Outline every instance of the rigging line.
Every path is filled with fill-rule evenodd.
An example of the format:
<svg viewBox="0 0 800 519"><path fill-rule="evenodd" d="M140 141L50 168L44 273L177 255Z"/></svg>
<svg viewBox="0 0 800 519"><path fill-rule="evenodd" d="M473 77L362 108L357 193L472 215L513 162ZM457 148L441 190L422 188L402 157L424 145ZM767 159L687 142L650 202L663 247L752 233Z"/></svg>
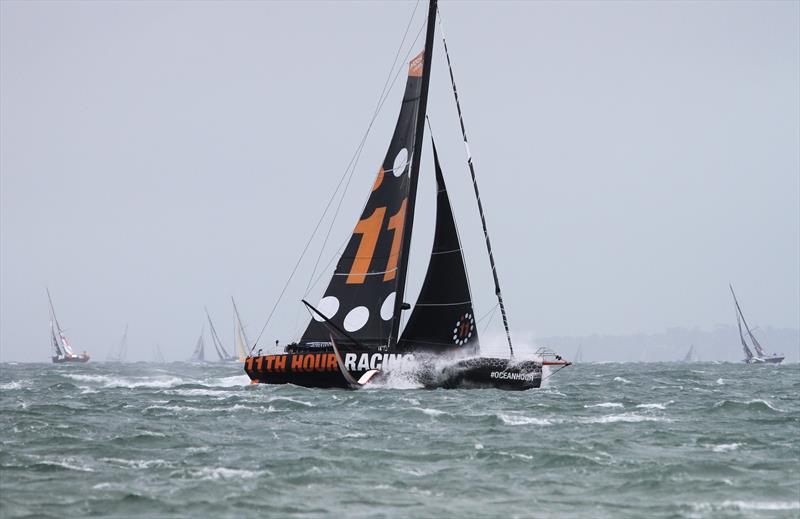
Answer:
<svg viewBox="0 0 800 519"><path fill-rule="evenodd" d="M419 0L417 0L397 50L392 64L381 91L377 105L367 129L358 147L356 152L348 165L348 170L350 170L350 175L337 207L320 251L314 266L304 293L305 298L308 294L312 281L316 273L320 261L343 200L348 188L364 147L367 136L385 101L392 89L397 78L397 74L394 74L394 79L392 79L393 74L415 16L419 4ZM399 70L403 70L401 65Z"/></svg>
<svg viewBox="0 0 800 519"><path fill-rule="evenodd" d="M309 292L317 285L323 276L325 271L336 258L340 255L340 251L344 248L349 240L349 235L319 275L309 287L308 285L304 297L307 297ZM378 110L380 110L385 103L392 89L396 83L397 78L403 69L401 67L396 74L390 88L379 105ZM404 61L407 61L425 25L423 24L420 28L408 51L405 56ZM343 196L341 197L334 218L338 215L339 208L343 200ZM359 149L363 149L365 143L363 139ZM330 233L333 225L333 221L328 231L328 236ZM324 249L324 244L322 250L321 248L320 257ZM375 119L369 124L371 126ZM348 178L348 186L350 181ZM326 235L326 243L328 238ZM352 172L350 177L352 179ZM346 185L345 190L348 189Z"/></svg>
<svg viewBox="0 0 800 519"><path fill-rule="evenodd" d="M273 316L307 251L312 242L315 235L335 198L337 193L349 171L351 178L355 167L354 162L356 163L370 131L392 88L390 87L389 90L380 102L356 151L347 168L341 177L314 229L290 274L268 316L267 320L256 338L250 350L250 355L254 351ZM412 49L422 31L422 27L413 41ZM402 66L395 75L395 79L392 82L392 87L397 77L402 69ZM409 51L406 55L406 59L411 51ZM352 169L349 165L353 165ZM391 76L391 69L389 75Z"/></svg>
<svg viewBox="0 0 800 519"><path fill-rule="evenodd" d="M544 382L544 381L557 373L567 367L571 365L572 364L566 364L558 369L554 371L553 371L546 376L541 379L540 384Z"/></svg>
<svg viewBox="0 0 800 519"><path fill-rule="evenodd" d="M497 308L498 304L496 303L490 310L485 313L482 317L478 319L477 323L479 324L484 321L487 317L492 317Z"/></svg>
<svg viewBox="0 0 800 519"><path fill-rule="evenodd" d="M487 248L494 281L496 294L501 312L507 340L510 352L510 358L514 356L513 348L506 311L501 291L495 262L492 250L486 222L478 188L476 176L467 137L452 66L446 42L444 28L440 12L438 17L442 34L443 46L447 62L456 105L467 157L467 161L472 179L474 191L476 197Z"/></svg>

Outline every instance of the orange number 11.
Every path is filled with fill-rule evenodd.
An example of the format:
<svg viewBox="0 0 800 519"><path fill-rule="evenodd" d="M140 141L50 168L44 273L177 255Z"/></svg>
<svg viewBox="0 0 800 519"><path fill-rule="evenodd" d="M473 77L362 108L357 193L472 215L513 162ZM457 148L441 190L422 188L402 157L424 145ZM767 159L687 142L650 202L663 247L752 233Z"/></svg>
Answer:
<svg viewBox="0 0 800 519"><path fill-rule="evenodd" d="M354 234L361 234L361 240L349 274L346 281L347 284L360 284L364 283L371 264L377 243L383 224L386 207L380 207L375 209L369 217L358 222L354 229ZM406 200L403 201L397 213L390 217L388 221L387 229L393 231L393 238L389 256L383 280L387 281L395 278L405 218Z"/></svg>

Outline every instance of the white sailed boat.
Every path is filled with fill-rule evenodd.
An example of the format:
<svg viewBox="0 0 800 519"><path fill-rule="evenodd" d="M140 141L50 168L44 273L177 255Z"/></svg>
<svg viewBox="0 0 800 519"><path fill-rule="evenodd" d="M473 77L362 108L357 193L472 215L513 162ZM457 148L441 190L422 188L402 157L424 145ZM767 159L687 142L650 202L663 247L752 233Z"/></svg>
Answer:
<svg viewBox="0 0 800 519"><path fill-rule="evenodd" d="M60 363L75 362L84 363L89 361L90 357L88 352L84 351L80 353L76 353L70 344L56 317L51 296L48 289L46 289L50 308L50 318L51 344L54 353L51 358L53 363Z"/></svg>
<svg viewBox="0 0 800 519"><path fill-rule="evenodd" d="M782 354L769 354L763 348L752 332L746 321L739 304L731 284L729 286L734 300L736 311L738 329L741 343L745 356L744 362L748 364L761 364L765 363L772 364L780 364L786 357ZM743 323L752 344L752 350L748 344L742 330Z"/></svg>

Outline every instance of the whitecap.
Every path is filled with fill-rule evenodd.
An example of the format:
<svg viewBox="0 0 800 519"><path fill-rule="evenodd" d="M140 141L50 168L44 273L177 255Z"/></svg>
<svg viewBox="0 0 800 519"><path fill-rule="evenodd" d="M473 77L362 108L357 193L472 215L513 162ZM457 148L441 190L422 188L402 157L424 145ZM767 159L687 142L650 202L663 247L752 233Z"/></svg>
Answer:
<svg viewBox="0 0 800 519"><path fill-rule="evenodd" d="M621 403L613 402L604 402L602 403L586 405L582 406L585 408L591 408L595 407L606 408L621 408L625 406Z"/></svg>
<svg viewBox="0 0 800 519"><path fill-rule="evenodd" d="M765 405L769 408L775 411L783 413L785 411L775 407L769 402L767 400L761 399L753 399L745 402L747 404L755 404L760 403Z"/></svg>
<svg viewBox="0 0 800 519"><path fill-rule="evenodd" d="M587 418L580 421L587 423L594 423L601 424L622 422L625 423L648 422L667 422L672 421L665 418L659 417L639 415L634 413L623 413L625 414L611 415L607 415L600 417Z"/></svg>
<svg viewBox="0 0 800 519"><path fill-rule="evenodd" d="M5 390L13 390L22 388L22 386L19 382L15 381L5 384L0 384L0 389Z"/></svg>
<svg viewBox="0 0 800 519"><path fill-rule="evenodd" d="M716 380L716 384L720 385L724 385L724 383L725 383L723 378L719 378Z"/></svg>
<svg viewBox="0 0 800 519"><path fill-rule="evenodd" d="M544 426L552 424L551 420L519 415L515 415L497 414L498 418L505 424L510 425L540 425Z"/></svg>
<svg viewBox="0 0 800 519"><path fill-rule="evenodd" d="M640 404L635 407L639 408L648 409L652 409L665 410L667 404L668 405L674 403L674 401L667 401L669 402L661 403L656 403Z"/></svg>
<svg viewBox="0 0 800 519"><path fill-rule="evenodd" d="M71 470L83 472L95 472L94 469L85 465L80 465L72 458L67 458L59 460L43 460L38 463L45 465L52 466L56 466L64 468Z"/></svg>
<svg viewBox="0 0 800 519"><path fill-rule="evenodd" d="M219 480L236 479L236 480L257 477L265 472L259 472L240 469L233 469L222 467L213 468L211 467L205 467L201 469L193 469L188 471L188 474L192 477L208 480L218 481Z"/></svg>
<svg viewBox="0 0 800 519"><path fill-rule="evenodd" d="M631 383L630 381L622 377L617 376L612 380L619 382L621 382L627 384Z"/></svg>
<svg viewBox="0 0 800 519"><path fill-rule="evenodd" d="M733 501L727 500L720 503L695 503L691 505L696 511L769 511L796 510L800 509L800 501Z"/></svg>
<svg viewBox="0 0 800 519"><path fill-rule="evenodd" d="M230 387L247 386L251 384L250 378L245 374L241 374L243 375L238 375L209 380L208 382L202 384L212 387Z"/></svg>
<svg viewBox="0 0 800 519"><path fill-rule="evenodd" d="M708 447L714 452L727 452L737 450L741 443L731 443L729 444L709 445Z"/></svg>

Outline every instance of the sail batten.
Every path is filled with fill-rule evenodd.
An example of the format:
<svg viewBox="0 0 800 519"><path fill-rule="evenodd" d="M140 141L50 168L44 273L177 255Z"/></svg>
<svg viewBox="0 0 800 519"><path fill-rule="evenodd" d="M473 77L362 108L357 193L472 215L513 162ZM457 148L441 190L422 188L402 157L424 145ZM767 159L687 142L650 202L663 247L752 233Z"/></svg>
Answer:
<svg viewBox="0 0 800 519"><path fill-rule="evenodd" d="M352 340L369 349L385 347L390 341L393 320L397 312L396 303L405 275L406 262L402 251L410 229L409 209L413 201L412 189L417 125L416 121L422 87L421 72L423 59L421 53L411 61L400 111L392 138L351 237L340 256L323 296L315 307L331 323L350 334L350 338L339 339L343 347L352 346ZM309 345L330 344L328 322L312 312L312 317L299 343Z"/></svg>
<svg viewBox="0 0 800 519"><path fill-rule="evenodd" d="M435 233L427 271L418 298L397 348L408 351L431 350L439 353L449 351L473 354L478 352L478 332L466 268L459 237L436 148L433 143L434 164L437 187Z"/></svg>

